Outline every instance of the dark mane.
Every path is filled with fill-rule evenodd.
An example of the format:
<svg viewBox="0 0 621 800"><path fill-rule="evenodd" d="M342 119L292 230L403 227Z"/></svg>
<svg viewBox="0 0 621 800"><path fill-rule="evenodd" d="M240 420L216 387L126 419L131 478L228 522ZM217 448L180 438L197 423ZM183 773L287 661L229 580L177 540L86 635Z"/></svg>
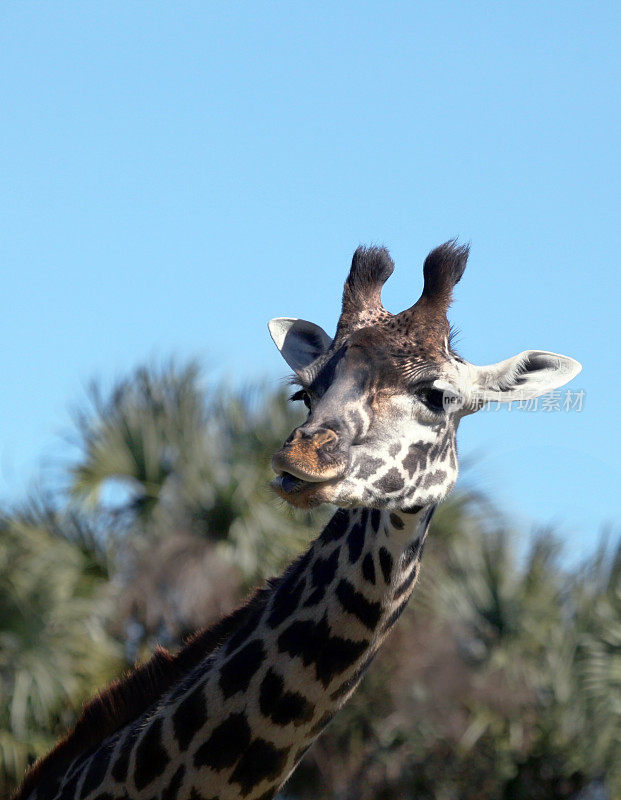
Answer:
<svg viewBox="0 0 621 800"><path fill-rule="evenodd" d="M213 626L192 636L175 655L158 646L149 661L135 668L109 685L106 689L86 703L74 727L64 738L60 740L51 752L37 760L27 773L21 785L11 800L25 800L44 779L52 778L81 754L96 746L131 721L137 718L161 698L191 670L199 665L205 658L256 614L265 607L277 580L256 591L251 598L236 610Z"/></svg>

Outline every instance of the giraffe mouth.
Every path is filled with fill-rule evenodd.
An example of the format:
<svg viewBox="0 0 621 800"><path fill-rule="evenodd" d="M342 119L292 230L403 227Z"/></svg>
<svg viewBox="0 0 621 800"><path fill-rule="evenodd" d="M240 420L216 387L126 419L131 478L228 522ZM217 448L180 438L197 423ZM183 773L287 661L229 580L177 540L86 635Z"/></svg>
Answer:
<svg viewBox="0 0 621 800"><path fill-rule="evenodd" d="M279 483L279 488L284 492L288 494L294 494L310 484L309 481L298 477L286 471L280 474L276 479Z"/></svg>
<svg viewBox="0 0 621 800"><path fill-rule="evenodd" d="M270 485L278 495L294 506L305 509L311 508L329 500L326 493L326 489L337 481L333 480L310 480L301 478L287 471L281 471Z"/></svg>

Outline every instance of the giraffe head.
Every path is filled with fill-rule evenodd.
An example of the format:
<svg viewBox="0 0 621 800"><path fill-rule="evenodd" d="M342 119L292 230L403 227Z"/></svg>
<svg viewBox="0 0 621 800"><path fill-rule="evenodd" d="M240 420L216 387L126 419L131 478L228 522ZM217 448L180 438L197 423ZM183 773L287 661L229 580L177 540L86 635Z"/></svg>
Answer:
<svg viewBox="0 0 621 800"><path fill-rule="evenodd" d="M447 313L454 285L460 280L467 262L469 248L449 242L432 251L424 262L424 288L415 305L393 316L381 303L381 288L395 267L386 248L357 248L345 286L341 314L333 340L320 326L296 318L274 318L269 324L270 333L301 389L292 398L304 401L309 411L307 420L294 430L272 460L278 476L272 484L277 493L294 505L305 509L327 501L343 507L363 506L392 509L407 509L439 502L450 492L457 478L456 431L461 418L480 409L486 402L533 398L564 385L580 371L581 365L572 358L540 350L530 350L493 365L477 367L458 356L451 346Z"/></svg>

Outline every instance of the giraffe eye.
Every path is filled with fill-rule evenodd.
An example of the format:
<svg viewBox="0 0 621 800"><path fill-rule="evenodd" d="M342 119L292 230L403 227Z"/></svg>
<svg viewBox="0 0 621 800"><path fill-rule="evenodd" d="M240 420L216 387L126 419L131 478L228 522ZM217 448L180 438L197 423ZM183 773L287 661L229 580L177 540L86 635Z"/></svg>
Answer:
<svg viewBox="0 0 621 800"><path fill-rule="evenodd" d="M440 413L444 411L444 392L441 390L428 387L417 390L417 396L425 406L435 413Z"/></svg>
<svg viewBox="0 0 621 800"><path fill-rule="evenodd" d="M311 406L310 397L307 391L303 389L301 389L294 393L289 399L293 402L299 401L303 401L306 407L310 410Z"/></svg>

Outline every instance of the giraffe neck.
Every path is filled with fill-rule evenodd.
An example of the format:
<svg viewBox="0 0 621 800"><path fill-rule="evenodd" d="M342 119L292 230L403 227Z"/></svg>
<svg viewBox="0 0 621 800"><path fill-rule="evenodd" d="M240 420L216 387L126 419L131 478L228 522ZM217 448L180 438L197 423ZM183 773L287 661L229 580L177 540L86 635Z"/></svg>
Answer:
<svg viewBox="0 0 621 800"><path fill-rule="evenodd" d="M39 800L103 800L160 798L168 800L268 800L273 797L310 745L350 696L394 623L406 605L418 574L423 546L434 505L411 513L362 509L338 510L307 552L291 565L239 627L148 712L103 742L97 749L76 759L51 793L42 786L30 796Z"/></svg>

